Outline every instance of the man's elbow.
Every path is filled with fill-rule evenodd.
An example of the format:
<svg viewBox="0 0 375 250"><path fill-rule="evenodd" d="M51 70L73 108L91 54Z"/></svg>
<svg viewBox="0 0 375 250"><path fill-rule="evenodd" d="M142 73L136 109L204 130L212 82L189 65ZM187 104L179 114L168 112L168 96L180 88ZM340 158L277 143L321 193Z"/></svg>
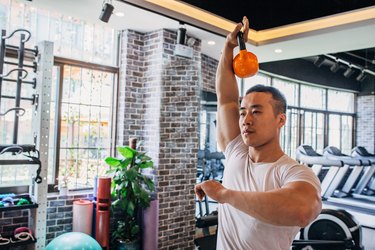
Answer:
<svg viewBox="0 0 375 250"><path fill-rule="evenodd" d="M317 199L309 204L305 205L304 208L300 209L300 212L298 218L297 217L298 222L298 226L303 228L309 225L313 220L317 218L317 217L320 213L322 209L322 203L320 198Z"/></svg>

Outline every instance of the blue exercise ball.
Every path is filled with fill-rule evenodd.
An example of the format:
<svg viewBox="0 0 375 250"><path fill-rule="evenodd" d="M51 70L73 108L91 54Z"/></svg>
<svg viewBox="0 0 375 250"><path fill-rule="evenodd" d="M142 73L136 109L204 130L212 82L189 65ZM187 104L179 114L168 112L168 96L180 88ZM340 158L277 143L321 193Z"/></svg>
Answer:
<svg viewBox="0 0 375 250"><path fill-rule="evenodd" d="M62 234L51 241L47 246L45 250L102 250L101 246L99 244L95 239L88 235L84 233L78 232L68 232L70 233L66 233Z"/></svg>

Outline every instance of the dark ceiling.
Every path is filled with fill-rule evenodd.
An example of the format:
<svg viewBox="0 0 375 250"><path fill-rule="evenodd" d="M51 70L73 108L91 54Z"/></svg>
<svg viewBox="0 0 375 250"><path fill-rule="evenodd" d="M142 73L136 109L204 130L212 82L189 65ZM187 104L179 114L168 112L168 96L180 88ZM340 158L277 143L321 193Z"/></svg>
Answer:
<svg viewBox="0 0 375 250"><path fill-rule="evenodd" d="M247 0L184 0L182 1L234 22L240 22L245 14L249 19L251 29L258 30L268 29L299 22L341 13L366 7L375 6L375 0L286 0L282 1L268 0L247 1ZM375 92L375 75L366 72L363 80L358 77L363 69L369 70L375 73L375 47L361 50L341 52L341 53L321 55L324 60L320 65L316 62L319 56L313 57L261 64L260 67L271 72L281 74L305 81L311 81L325 85L359 91L365 94ZM353 73L344 75L344 74L351 65ZM338 61L336 71L333 66Z"/></svg>
<svg viewBox="0 0 375 250"><path fill-rule="evenodd" d="M233 0L229 1L225 0L182 0L185 2L237 23L241 21L243 16L245 15L249 18L250 24L250 28L257 30L262 30L313 19L371 6L375 5L375 0L286 0L282 1L268 0Z"/></svg>

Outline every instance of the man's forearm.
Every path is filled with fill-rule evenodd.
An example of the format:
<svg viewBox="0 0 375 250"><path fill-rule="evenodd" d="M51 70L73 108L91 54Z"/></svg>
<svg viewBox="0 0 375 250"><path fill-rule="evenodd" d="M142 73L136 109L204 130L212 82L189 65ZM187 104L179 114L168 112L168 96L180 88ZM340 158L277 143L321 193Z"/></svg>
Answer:
<svg viewBox="0 0 375 250"><path fill-rule="evenodd" d="M222 53L217 70L216 75L216 92L218 97L219 105L222 104L234 101L238 101L239 94L236 79L234 75L232 66L233 58L233 49L226 45Z"/></svg>
<svg viewBox="0 0 375 250"><path fill-rule="evenodd" d="M231 190L226 189L220 202L227 203L236 208L264 222L275 225L284 226L297 226L304 227L314 219L319 213L321 209L321 203L320 198L313 189L310 194L286 188L265 192L247 192Z"/></svg>

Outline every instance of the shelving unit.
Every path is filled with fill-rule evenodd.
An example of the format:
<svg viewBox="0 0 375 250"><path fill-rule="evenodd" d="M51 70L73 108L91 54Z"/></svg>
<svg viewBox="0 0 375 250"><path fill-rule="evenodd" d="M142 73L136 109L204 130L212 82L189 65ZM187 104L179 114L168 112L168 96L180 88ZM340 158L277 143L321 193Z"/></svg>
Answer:
<svg viewBox="0 0 375 250"><path fill-rule="evenodd" d="M28 224L34 235L34 239L27 240L0 246L1 249L16 246L27 245L27 249L45 249L46 237L47 197L47 175L49 140L50 110L53 58L53 43L45 41L40 43L33 49L28 49L24 47L24 43L28 41L31 35L28 31L21 29L16 32L21 32L20 39L20 46L6 45L5 40L12 36L16 31L7 36L4 30L1 32L0 57L0 108L2 98L15 99L15 107L4 111L0 110L0 115L12 115L8 113L14 112L14 119L13 144L9 145L0 145L0 156L6 152L11 152L9 158L0 157L0 165L33 165L38 167L29 188L30 197L33 197L33 203L25 205L4 207L0 207L0 212L14 210L29 209L30 211ZM35 145L23 145L18 143L18 119L24 110L20 105L20 100L27 100L33 102L32 125ZM6 55L6 49L13 50L18 54L18 62L16 70L12 70L18 72L16 80L9 79L10 72L3 74L3 65L8 62L4 60ZM1 91L1 85L2 81L16 82L16 92L13 96L3 95ZM22 84L31 84L36 92L30 97L25 97L21 96L21 92ZM36 79L29 81L24 80L28 72L23 67L33 67L36 72ZM30 53L34 55L35 59L32 66L23 64L24 56L30 56ZM30 153L24 157L11 157L21 152Z"/></svg>

